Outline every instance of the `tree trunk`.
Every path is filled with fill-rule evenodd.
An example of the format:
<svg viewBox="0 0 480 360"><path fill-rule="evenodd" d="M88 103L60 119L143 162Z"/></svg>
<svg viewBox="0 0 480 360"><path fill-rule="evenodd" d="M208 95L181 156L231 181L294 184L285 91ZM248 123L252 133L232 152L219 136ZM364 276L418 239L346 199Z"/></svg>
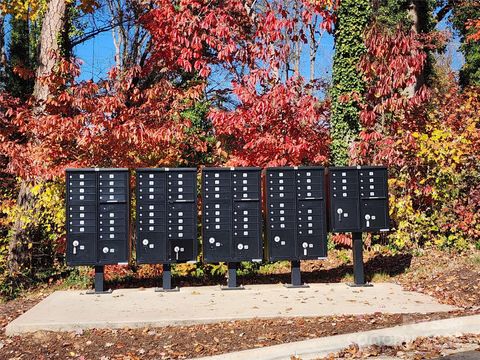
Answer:
<svg viewBox="0 0 480 360"><path fill-rule="evenodd" d="M16 220L12 228L12 234L10 239L8 255L8 262L7 262L10 275L15 277L20 275L25 269L29 262L28 243L31 242L32 231L32 227L28 220L32 218L33 214L35 200L28 182L22 180L17 201L17 206L19 210L19 214L17 214Z"/></svg>
<svg viewBox="0 0 480 360"><path fill-rule="evenodd" d="M55 56L60 54L62 39L62 35L65 30L66 18L66 0L50 0L46 11L42 21L42 27L39 42L38 67L36 71L35 81L33 95L37 102L34 109L35 113L39 114L43 112L45 108L44 104L50 93L49 87L42 81L42 77L49 75L54 69L55 64L57 60ZM8 267L12 275L19 275L29 263L29 258L28 243L32 241L35 234L35 226L28 221L36 216L32 213L35 207L35 197L31 192L31 187L29 181L23 179L21 183L17 201L17 205L19 213L13 227L9 245L8 262Z"/></svg>
<svg viewBox="0 0 480 360"><path fill-rule="evenodd" d="M411 0L409 10L409 14L412 24L411 31L417 34L423 33L429 29L427 29L428 13L428 8L424 0ZM418 90L426 83L426 80L428 68L427 63L417 78L415 84L414 84L406 89L407 93L409 97L413 97Z"/></svg>
<svg viewBox="0 0 480 360"><path fill-rule="evenodd" d="M3 90L5 86L6 76L6 68L7 62L6 58L5 39L5 26L4 28L5 20L5 16L0 13L0 90Z"/></svg>
<svg viewBox="0 0 480 360"><path fill-rule="evenodd" d="M48 98L49 92L49 87L40 79L50 74L53 70L56 62L56 57L60 52L60 43L61 35L65 27L66 15L66 0L50 0L47 5L47 9L43 18L39 44L38 67L37 66L33 95L39 103L37 111L43 111L44 107L43 102Z"/></svg>

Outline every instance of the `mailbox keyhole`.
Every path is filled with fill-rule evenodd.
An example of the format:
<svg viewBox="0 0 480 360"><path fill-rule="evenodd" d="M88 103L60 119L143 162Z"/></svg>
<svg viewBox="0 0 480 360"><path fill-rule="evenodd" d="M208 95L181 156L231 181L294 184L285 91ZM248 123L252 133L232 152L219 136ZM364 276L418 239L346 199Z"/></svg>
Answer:
<svg viewBox="0 0 480 360"><path fill-rule="evenodd" d="M365 217L366 223L366 227L370 227L370 222L371 216L368 214L366 214Z"/></svg>
<svg viewBox="0 0 480 360"><path fill-rule="evenodd" d="M77 253L77 248L79 245L79 243L76 239L75 242L74 240L72 244L73 246L73 254L76 255Z"/></svg>
<svg viewBox="0 0 480 360"><path fill-rule="evenodd" d="M337 209L338 219L339 222L341 222L343 211L343 210L344 209L341 208Z"/></svg>

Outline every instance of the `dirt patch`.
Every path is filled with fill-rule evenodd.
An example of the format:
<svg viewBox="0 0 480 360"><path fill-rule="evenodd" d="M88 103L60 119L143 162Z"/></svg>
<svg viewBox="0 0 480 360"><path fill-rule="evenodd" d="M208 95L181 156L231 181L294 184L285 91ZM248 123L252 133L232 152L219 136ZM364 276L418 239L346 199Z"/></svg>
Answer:
<svg viewBox="0 0 480 360"><path fill-rule="evenodd" d="M0 358L5 359L17 358L26 359L65 359L69 358L86 359L180 359L212 355L291 342L313 338L381 328L460 315L463 312L454 312L427 315L423 314L392 315L378 314L358 316L325 317L302 319L295 318L287 319L235 321L212 324L176 327L111 330L94 330L65 333L43 332L8 338L0 337L3 347L0 351Z"/></svg>

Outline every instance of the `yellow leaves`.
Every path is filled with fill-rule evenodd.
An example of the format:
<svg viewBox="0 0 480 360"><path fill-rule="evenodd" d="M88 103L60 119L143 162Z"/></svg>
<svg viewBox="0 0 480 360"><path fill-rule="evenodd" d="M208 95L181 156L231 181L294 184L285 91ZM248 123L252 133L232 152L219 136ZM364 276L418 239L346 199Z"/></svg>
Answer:
<svg viewBox="0 0 480 360"><path fill-rule="evenodd" d="M26 20L35 21L40 19L46 9L49 0L0 0L0 12L4 14L8 14L13 16L18 19L22 19ZM99 4L94 0L81 0L78 7L83 13L93 13L95 9L99 7ZM66 0L67 3L75 3L75 0Z"/></svg>
<svg viewBox="0 0 480 360"><path fill-rule="evenodd" d="M21 19L35 21L42 15L46 8L47 0L3 0L0 4L0 12L11 15L18 19Z"/></svg>

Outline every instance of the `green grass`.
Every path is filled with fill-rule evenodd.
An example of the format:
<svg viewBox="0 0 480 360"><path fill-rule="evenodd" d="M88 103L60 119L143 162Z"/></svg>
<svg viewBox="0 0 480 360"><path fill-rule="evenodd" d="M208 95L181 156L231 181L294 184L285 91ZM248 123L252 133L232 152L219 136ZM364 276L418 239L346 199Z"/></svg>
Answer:
<svg viewBox="0 0 480 360"><path fill-rule="evenodd" d="M378 272L380 273L374 273L371 279L372 282L376 282L379 283L383 282L387 282L391 280L391 276L389 274L382 272Z"/></svg>

